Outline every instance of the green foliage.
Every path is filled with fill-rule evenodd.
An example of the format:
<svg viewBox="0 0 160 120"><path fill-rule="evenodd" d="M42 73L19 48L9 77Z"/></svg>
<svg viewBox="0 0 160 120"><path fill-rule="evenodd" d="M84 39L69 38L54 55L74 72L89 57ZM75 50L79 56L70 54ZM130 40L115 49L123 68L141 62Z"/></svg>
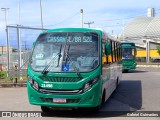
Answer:
<svg viewBox="0 0 160 120"><path fill-rule="evenodd" d="M7 77L7 72L5 71L0 71L0 79L3 79Z"/></svg>
<svg viewBox="0 0 160 120"><path fill-rule="evenodd" d="M160 45L157 46L157 51L160 56Z"/></svg>
<svg viewBox="0 0 160 120"><path fill-rule="evenodd" d="M12 52L17 52L18 50L14 48L13 47Z"/></svg>

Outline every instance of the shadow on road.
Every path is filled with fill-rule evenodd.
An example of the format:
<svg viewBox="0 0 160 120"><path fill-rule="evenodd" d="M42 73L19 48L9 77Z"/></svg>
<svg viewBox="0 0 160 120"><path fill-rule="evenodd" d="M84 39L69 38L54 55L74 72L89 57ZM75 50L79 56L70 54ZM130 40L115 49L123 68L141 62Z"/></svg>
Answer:
<svg viewBox="0 0 160 120"><path fill-rule="evenodd" d="M118 116L126 116L127 113L133 112L137 110L140 110L142 105L142 90L141 81L139 80L123 80L125 81L121 81L121 82L117 89L108 100L106 103L101 106L101 109L99 113L85 112L87 111L81 110L71 110L73 111L68 110L64 111L64 110L59 111L55 111L52 113L42 113L42 116L45 117L61 117L78 118L100 118Z"/></svg>
<svg viewBox="0 0 160 120"><path fill-rule="evenodd" d="M131 70L127 72L123 72L124 74L127 73L140 73L149 72L146 70Z"/></svg>
<svg viewBox="0 0 160 120"><path fill-rule="evenodd" d="M120 84L117 89L115 93L114 91L114 93L110 98L108 102L108 106L109 104L109 102L113 99L121 103L123 103L124 106L125 104L126 110L123 106L123 109L119 108L123 105L120 104L121 106L116 105L118 106L113 110L116 110L121 111L121 110L125 111L140 110L142 105L142 88L141 81L139 80L123 80L125 81L121 81ZM129 107L126 107L127 106Z"/></svg>

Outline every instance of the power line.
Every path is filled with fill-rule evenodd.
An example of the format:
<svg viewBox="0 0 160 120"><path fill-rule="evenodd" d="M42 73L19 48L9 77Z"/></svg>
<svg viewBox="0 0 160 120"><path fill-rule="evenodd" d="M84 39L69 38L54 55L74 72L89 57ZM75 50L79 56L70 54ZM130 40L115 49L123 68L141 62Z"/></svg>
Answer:
<svg viewBox="0 0 160 120"><path fill-rule="evenodd" d="M67 21L72 18L79 14L79 12L76 13L69 17L63 20L62 21L52 25L46 25L42 27L50 27L55 26ZM33 26L36 27L41 27L39 26Z"/></svg>
<svg viewBox="0 0 160 120"><path fill-rule="evenodd" d="M109 26L102 26L105 27L118 27L119 26L123 27L123 25L111 25Z"/></svg>
<svg viewBox="0 0 160 120"><path fill-rule="evenodd" d="M141 12L141 14L135 14L133 15L132 13L132 15L121 18L109 19L99 20L95 20L93 21L100 22L105 21L103 22L108 21L119 21L125 19L125 20L135 18L139 16L146 15L147 12L143 12L145 11ZM79 14L79 12L76 13L69 17L55 24L51 25L47 25L44 27L51 27L56 26L69 20ZM88 27L91 27L89 26L95 22L91 23L93 22L88 22L83 24L88 24ZM159 13L160 9L158 9L156 10L155 11L156 14ZM116 26L121 26L119 25L113 25ZM111 26L105 26L108 27L113 27Z"/></svg>
<svg viewBox="0 0 160 120"><path fill-rule="evenodd" d="M52 27L60 24L65 22L79 14L79 12L78 12L73 15L63 20L62 21L52 25L45 25L45 27ZM40 26L35 26L38 27Z"/></svg>

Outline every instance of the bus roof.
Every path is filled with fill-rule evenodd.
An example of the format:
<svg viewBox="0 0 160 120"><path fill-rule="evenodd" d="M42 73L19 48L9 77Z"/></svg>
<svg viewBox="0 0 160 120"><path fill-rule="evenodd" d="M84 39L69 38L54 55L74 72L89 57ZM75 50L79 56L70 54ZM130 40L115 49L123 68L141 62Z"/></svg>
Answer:
<svg viewBox="0 0 160 120"><path fill-rule="evenodd" d="M135 48L136 47L134 42L122 42L120 43L122 47L123 48Z"/></svg>
<svg viewBox="0 0 160 120"><path fill-rule="evenodd" d="M49 29L44 31L43 33L50 32L85 32L83 31L88 32L100 32L101 30L89 28L56 28L54 29Z"/></svg>
<svg viewBox="0 0 160 120"><path fill-rule="evenodd" d="M125 41L121 41L121 44L136 44L133 42Z"/></svg>

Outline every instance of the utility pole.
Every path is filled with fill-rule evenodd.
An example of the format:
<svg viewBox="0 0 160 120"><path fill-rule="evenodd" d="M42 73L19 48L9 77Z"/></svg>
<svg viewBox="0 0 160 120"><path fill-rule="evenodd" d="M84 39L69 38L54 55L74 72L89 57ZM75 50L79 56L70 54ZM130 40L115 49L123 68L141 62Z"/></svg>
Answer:
<svg viewBox="0 0 160 120"><path fill-rule="evenodd" d="M20 26L20 0L19 0L18 7L18 23Z"/></svg>
<svg viewBox="0 0 160 120"><path fill-rule="evenodd" d="M18 47L18 56L19 54L18 63L18 67L17 65L20 79L22 78L21 68L22 64L22 56L21 52L22 54L21 49L21 38L20 34L21 32L19 27L21 26L19 25L17 25L17 33Z"/></svg>
<svg viewBox="0 0 160 120"><path fill-rule="evenodd" d="M81 26L83 29L83 9L80 9L81 17Z"/></svg>
<svg viewBox="0 0 160 120"><path fill-rule="evenodd" d="M24 50L27 50L27 43L26 45L27 41L23 41L24 43Z"/></svg>
<svg viewBox="0 0 160 120"><path fill-rule="evenodd" d="M124 40L124 32L125 22L124 15L123 17L123 42Z"/></svg>
<svg viewBox="0 0 160 120"><path fill-rule="evenodd" d="M41 21L42 31L43 29L43 14L42 11L43 13L42 8L42 4L41 0L40 1L40 9L41 17Z"/></svg>
<svg viewBox="0 0 160 120"><path fill-rule="evenodd" d="M88 22L83 24L88 24L88 28L90 28L90 25L95 23L93 22L95 21L91 22Z"/></svg>
<svg viewBox="0 0 160 120"><path fill-rule="evenodd" d="M150 40L148 39L146 39L146 63L149 63L150 61Z"/></svg>

